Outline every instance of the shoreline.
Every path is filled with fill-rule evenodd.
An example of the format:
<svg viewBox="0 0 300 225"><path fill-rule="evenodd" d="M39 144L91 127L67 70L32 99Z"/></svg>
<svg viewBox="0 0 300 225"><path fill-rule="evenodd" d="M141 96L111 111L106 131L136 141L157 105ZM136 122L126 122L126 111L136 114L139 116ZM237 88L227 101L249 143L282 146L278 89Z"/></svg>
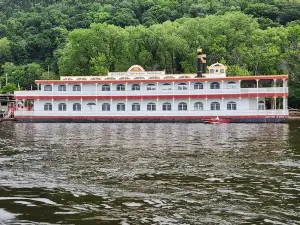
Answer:
<svg viewBox="0 0 300 225"><path fill-rule="evenodd" d="M288 117L288 118L287 122L288 121L300 120L300 116L296 116L298 117Z"/></svg>

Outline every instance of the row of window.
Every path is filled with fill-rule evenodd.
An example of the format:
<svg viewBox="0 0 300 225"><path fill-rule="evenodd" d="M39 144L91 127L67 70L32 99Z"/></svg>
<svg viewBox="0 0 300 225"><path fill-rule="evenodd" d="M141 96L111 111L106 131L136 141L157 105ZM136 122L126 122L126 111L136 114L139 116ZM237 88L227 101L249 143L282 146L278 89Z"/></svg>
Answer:
<svg viewBox="0 0 300 225"><path fill-rule="evenodd" d="M145 77L136 77L132 78L128 77L122 77L118 78L119 81L120 80L132 80L130 79L138 80L151 79L155 80L160 79L176 79L176 77L172 76L166 76L162 78L160 77L155 76L147 78ZM62 80L116 80L118 79L114 77L107 77L103 79L99 77L94 77L90 78L65 78ZM189 76L179 76L178 79L187 78L193 78L195 77ZM224 68L223 70L222 74L224 72Z"/></svg>
<svg viewBox="0 0 300 225"><path fill-rule="evenodd" d="M188 88L188 84L186 83L179 83L178 86L178 90L187 90ZM210 84L210 89L220 89L220 83L218 82L214 82ZM141 89L141 85L139 84L132 84L131 86L131 90L136 91L142 90ZM166 83L162 85L162 90L171 90L172 88L172 84L168 83ZM125 85L123 84L119 84L115 87L117 91L125 91ZM195 83L194 85L194 89L203 89L204 87L203 83ZM147 90L156 90L157 85L155 84L148 84L147 86ZM102 86L102 91L109 91L111 90L111 86L107 84L103 85ZM228 82L227 84L227 88L236 88L236 82ZM81 91L81 85L73 85L72 91ZM59 85L58 87L58 91L66 91L66 85ZM45 85L44 87L44 91L52 91L52 86L50 85Z"/></svg>
<svg viewBox="0 0 300 225"><path fill-rule="evenodd" d="M204 106L202 102L198 102L194 103L194 109L195 111L199 111L204 110ZM180 111L184 111L188 110L187 103L181 101L178 105L178 110ZM171 111L172 109L172 104L168 102L164 103L163 102L162 109L164 111ZM228 102L227 105L227 110L237 110L237 107L236 102ZM157 108L155 103L152 102L147 104L147 111L156 111ZM212 102L210 105L210 109L213 110L220 110L220 103L218 102ZM140 111L141 108L140 103L133 103L131 106L132 111ZM102 111L111 111L111 105L108 103L103 103L102 106ZM58 111L67 111L67 105L64 103L60 103L58 106ZM73 106L73 111L81 111L81 104L79 103L74 103ZM117 111L125 111L125 104L123 103L118 103L117 106ZM50 103L45 103L44 106L44 110L47 111L52 111L52 104ZM95 103L90 103L87 105L95 105Z"/></svg>

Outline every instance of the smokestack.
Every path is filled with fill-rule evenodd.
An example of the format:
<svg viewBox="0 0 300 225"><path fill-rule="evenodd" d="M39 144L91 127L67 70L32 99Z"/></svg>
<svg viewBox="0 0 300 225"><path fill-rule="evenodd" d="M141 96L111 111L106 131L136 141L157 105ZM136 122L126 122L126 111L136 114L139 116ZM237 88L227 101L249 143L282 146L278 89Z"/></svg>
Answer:
<svg viewBox="0 0 300 225"><path fill-rule="evenodd" d="M202 68L202 73L206 73L206 54L202 54L201 56Z"/></svg>
<svg viewBox="0 0 300 225"><path fill-rule="evenodd" d="M202 53L202 49L200 48L198 49L197 50L197 77L203 77L203 73L207 72L206 71L206 54L204 54Z"/></svg>
<svg viewBox="0 0 300 225"><path fill-rule="evenodd" d="M200 48L198 49L197 50L197 76L195 77L202 77L202 64L201 59L202 49Z"/></svg>

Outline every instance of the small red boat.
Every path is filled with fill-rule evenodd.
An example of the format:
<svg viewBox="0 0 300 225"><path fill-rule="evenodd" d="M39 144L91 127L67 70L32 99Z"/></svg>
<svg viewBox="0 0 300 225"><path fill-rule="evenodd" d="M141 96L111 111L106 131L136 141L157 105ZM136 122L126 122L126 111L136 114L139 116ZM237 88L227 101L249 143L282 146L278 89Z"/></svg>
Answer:
<svg viewBox="0 0 300 225"><path fill-rule="evenodd" d="M214 124L220 124L227 123L225 124L231 123L231 120L229 119L221 119L218 117L217 117L213 119L205 119L201 120L205 123Z"/></svg>

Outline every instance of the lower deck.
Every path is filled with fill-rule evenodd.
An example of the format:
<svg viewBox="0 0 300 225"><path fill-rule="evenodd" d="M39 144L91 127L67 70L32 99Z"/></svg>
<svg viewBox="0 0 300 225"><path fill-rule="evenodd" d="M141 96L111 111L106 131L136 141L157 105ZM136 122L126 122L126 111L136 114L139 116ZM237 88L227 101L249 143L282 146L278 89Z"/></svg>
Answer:
<svg viewBox="0 0 300 225"><path fill-rule="evenodd" d="M275 98L237 98L193 99L188 99L183 97L182 99L150 99L128 100L104 100L100 101L82 100L67 100L63 101L54 99L50 100L39 100L32 102L22 102L18 102L13 116L19 121L28 122L32 121L41 122L202 122L203 119L218 117L223 118L229 118L233 122L281 122L287 119L288 114L286 98L277 99Z"/></svg>

